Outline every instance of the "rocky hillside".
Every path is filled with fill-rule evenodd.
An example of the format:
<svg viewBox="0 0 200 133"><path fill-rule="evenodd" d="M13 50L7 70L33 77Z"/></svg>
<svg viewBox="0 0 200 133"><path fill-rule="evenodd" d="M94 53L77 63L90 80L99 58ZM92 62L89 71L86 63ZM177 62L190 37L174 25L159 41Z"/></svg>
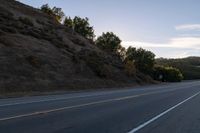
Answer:
<svg viewBox="0 0 200 133"><path fill-rule="evenodd" d="M51 17L39 10L13 0L0 0L0 74L0 91L3 92L26 91L41 91L63 89L75 89L94 88L111 87L131 85L136 84L136 81L141 82L146 79L144 75L140 74L137 76L131 78L127 76L124 70L122 62L115 56L102 51L89 41L60 24Z"/></svg>

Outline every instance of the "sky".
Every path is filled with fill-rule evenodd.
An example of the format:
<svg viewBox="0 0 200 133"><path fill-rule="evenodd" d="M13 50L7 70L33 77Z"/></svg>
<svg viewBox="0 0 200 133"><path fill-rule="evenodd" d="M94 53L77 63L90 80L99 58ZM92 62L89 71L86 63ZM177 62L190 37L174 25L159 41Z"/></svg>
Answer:
<svg viewBox="0 0 200 133"><path fill-rule="evenodd" d="M41 7L41 5L48 3L52 7L54 6L62 8L66 16L70 16L72 17L77 16L84 17L88 17L91 25L94 26L96 36L102 35L102 32L108 32L113 31L122 41L122 45L127 48L129 46L137 47L141 47L151 51L155 53L157 58L159 57L170 58L181 58L189 56L200 56L200 10L199 6L200 4L200 0L19 0L19 1L37 8Z"/></svg>

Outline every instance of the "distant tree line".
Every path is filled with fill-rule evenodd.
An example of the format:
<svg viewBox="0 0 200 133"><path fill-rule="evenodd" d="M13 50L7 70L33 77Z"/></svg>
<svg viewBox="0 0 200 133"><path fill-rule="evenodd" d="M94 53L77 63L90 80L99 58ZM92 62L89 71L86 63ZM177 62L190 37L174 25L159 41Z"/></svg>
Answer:
<svg viewBox="0 0 200 133"><path fill-rule="evenodd" d="M172 82L182 81L183 77L183 76L179 69L172 67L167 67L155 65L156 63L155 54L150 51L146 50L142 48L128 47L127 49L122 46L121 43L121 39L116 35L112 32L108 32L104 33L100 36L95 39L95 35L93 26L90 25L88 17L84 18L83 18L76 16L73 18L69 17L65 17L65 15L61 8L57 8L57 7L50 8L48 4L46 4L41 7L41 11L55 17L56 20L61 23L68 28L72 29L75 32L81 35L87 39L92 40L96 46L105 51L106 52L114 54L117 56L119 56L124 65L125 72L130 76L135 76L137 71L141 72L145 74L149 75L156 80Z"/></svg>

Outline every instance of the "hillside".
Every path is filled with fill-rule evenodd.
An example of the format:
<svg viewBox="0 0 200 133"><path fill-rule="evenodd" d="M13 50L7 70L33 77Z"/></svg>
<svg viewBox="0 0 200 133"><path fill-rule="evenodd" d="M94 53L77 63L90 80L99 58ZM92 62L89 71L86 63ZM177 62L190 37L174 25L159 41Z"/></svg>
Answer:
<svg viewBox="0 0 200 133"><path fill-rule="evenodd" d="M192 79L200 79L200 57L187 57L189 58L175 59L168 59L160 58L156 60L157 64L167 66L172 66L177 68L180 69L184 76L184 78L189 80Z"/></svg>
<svg viewBox="0 0 200 133"><path fill-rule="evenodd" d="M92 88L115 87L131 85L135 85L135 84L149 81L150 79L141 73L137 73L136 77L130 77L125 74L122 61L116 56L105 52L101 50L89 41L78 34L73 32L69 29L59 23L52 17L44 13L39 10L13 0L0 0L0 55L0 92L27 91L40 91L64 89L77 89Z"/></svg>

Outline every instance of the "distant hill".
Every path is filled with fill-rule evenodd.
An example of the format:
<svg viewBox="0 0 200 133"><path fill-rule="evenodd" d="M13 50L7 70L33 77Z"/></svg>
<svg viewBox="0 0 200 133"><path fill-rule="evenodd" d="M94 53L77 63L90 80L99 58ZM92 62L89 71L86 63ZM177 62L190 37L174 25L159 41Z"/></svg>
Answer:
<svg viewBox="0 0 200 133"><path fill-rule="evenodd" d="M187 57L189 58L175 59L170 59L160 58L156 59L156 63L160 65L169 66L178 67L176 68L180 69L183 74L185 79L189 80L194 79L200 79L200 57Z"/></svg>

